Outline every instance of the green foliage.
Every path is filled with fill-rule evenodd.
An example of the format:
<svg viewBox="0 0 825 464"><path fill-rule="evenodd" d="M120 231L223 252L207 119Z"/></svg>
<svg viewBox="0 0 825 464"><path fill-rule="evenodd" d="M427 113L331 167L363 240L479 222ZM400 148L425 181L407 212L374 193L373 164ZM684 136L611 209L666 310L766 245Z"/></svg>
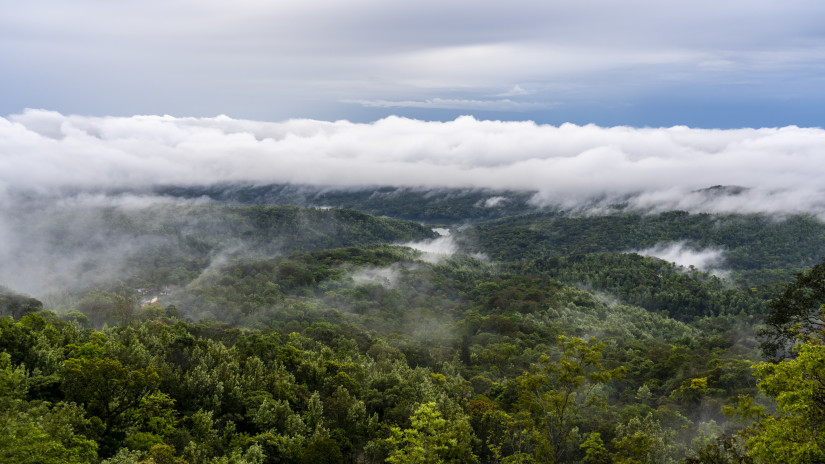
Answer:
<svg viewBox="0 0 825 464"><path fill-rule="evenodd" d="M821 333L825 325L823 321L823 314L825 306L825 260L797 276L796 280L787 286L782 294L770 303L770 312L765 321L766 326L761 333L763 338L762 347L767 357L780 358L790 354L790 348L795 345L799 336L806 336Z"/></svg>
<svg viewBox="0 0 825 464"><path fill-rule="evenodd" d="M302 206L311 205L318 207L332 206L362 211L377 216L385 216L427 222L456 222L488 219L537 210L528 202L535 192L477 189L465 189L384 187L363 189L349 188L339 190L327 187L284 185L236 186L172 187L159 189L159 193L196 199L207 197L221 202L233 204L285 204ZM495 197L503 197L500 205L488 206L484 202Z"/></svg>
<svg viewBox="0 0 825 464"><path fill-rule="evenodd" d="M650 413L643 418L633 417L625 424L621 424L617 427L614 445L616 451L612 454L613 462L619 464L663 464L676 461L675 459L682 451L675 441L675 432L663 429L658 421Z"/></svg>
<svg viewBox="0 0 825 464"><path fill-rule="evenodd" d="M600 433L596 432L592 432L588 437L580 446L580 449L584 450L585 454L582 461L585 464L606 464L610 462L610 457L607 449L602 441Z"/></svg>
<svg viewBox="0 0 825 464"><path fill-rule="evenodd" d="M17 320L28 313L35 312L42 310L43 304L37 299L22 295L0 286L0 316L11 316Z"/></svg>
<svg viewBox="0 0 825 464"><path fill-rule="evenodd" d="M682 269L673 264L654 258L625 253L599 253L565 257L541 258L530 262L523 267L523 273L539 273L569 284L585 285L598 291L603 291L616 296L624 303L642 307L653 312L665 311L672 317L679 320L688 320L700 317L744 313L766 313L764 302L748 290L737 290L731 283L699 271Z"/></svg>
<svg viewBox="0 0 825 464"><path fill-rule="evenodd" d="M78 429L88 427L90 423L83 416L83 410L72 404L60 403L53 406L48 403L27 401L27 385L29 378L23 366L14 367L11 363L9 353L0 353L0 461L11 464L85 463L94 461L97 456L97 443L78 433Z"/></svg>
<svg viewBox="0 0 825 464"><path fill-rule="evenodd" d="M558 340L558 346L562 351L562 356L554 361L547 356L542 356L539 361L517 379L521 394L518 401L521 410L530 415L526 422L526 429L535 442L535 456L540 461L555 462L564 461L572 451L580 446L576 432L583 408L596 407L601 404L601 398L594 394L594 387L622 375L624 369L620 368L608 370L601 365L601 351L604 346L593 339L588 341L560 336Z"/></svg>
<svg viewBox="0 0 825 464"><path fill-rule="evenodd" d="M393 427L387 443L395 449L387 459L388 464L426 464L447 463L477 463L475 455L470 451L471 431L466 418L460 417L450 421L442 417L441 413L436 408L436 403L428 402L420 405L410 419L411 427L403 430L398 427Z"/></svg>
<svg viewBox="0 0 825 464"><path fill-rule="evenodd" d="M64 361L61 374L63 391L68 399L85 405L89 414L105 419L111 419L133 408L137 408L156 387L161 377L154 368L136 368L122 364L119 360L106 357L92 357L90 358L69 358Z"/></svg>
<svg viewBox="0 0 825 464"><path fill-rule="evenodd" d="M825 251L825 224L816 217L808 215L797 215L779 219L767 215L707 214L690 214L681 210L655 214L623 213L583 216L577 216L561 212L541 213L505 218L483 224L469 230L460 237L477 250L499 260L512 262L538 258L645 249L666 243L681 242L701 248L716 247L725 249L725 264L732 270L736 280L749 286L772 284L786 280L796 271L814 265Z"/></svg>
<svg viewBox="0 0 825 464"><path fill-rule="evenodd" d="M825 461L825 401L825 346L817 342L807 342L798 347L798 356L794 359L783 361L776 364L760 363L756 370L760 390L776 400L776 413L762 417L748 434L747 445L750 455L760 462L812 463Z"/></svg>
<svg viewBox="0 0 825 464"><path fill-rule="evenodd" d="M772 282L808 262L819 241L819 222L800 216L772 222L761 216L664 214L579 217L553 213L505 219L454 233L501 263L462 254L427 263L416 250L390 244L433 237L431 230L419 224L373 217L353 211L280 207L159 206L133 212L112 208L91 211L80 229L101 228L95 246L123 237L146 246L127 247L124 281L97 283L83 291L42 300L59 303L60 317L37 306L16 305L0 322L0 459L9 462L227 463L412 462L552 463L675 462L682 458L721 462L781 459L819 459L820 359L818 348L806 348L787 364L750 366L761 359L755 333ZM699 247L724 246L738 283L627 252L675 239ZM777 414L768 414L752 399L749 435L735 435L737 425L721 413L740 397L755 398L757 377L764 395L777 398ZM816 310L816 281L802 281L784 302ZM800 251L775 243L782 232L800 238ZM67 246L85 246L76 230L65 232ZM789 322L816 347L819 334ZM457 209L469 208L466 199L484 200L486 193L468 192ZM453 214L447 201L422 214ZM791 434L799 440L798 446L777 446Z"/></svg>

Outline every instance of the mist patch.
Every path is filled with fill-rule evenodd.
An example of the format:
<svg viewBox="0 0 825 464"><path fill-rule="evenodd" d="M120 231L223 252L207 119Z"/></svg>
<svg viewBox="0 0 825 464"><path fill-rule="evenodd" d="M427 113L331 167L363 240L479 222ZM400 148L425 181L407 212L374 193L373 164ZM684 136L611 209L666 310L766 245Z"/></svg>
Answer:
<svg viewBox="0 0 825 464"><path fill-rule="evenodd" d="M725 271L723 270L725 250L718 248L711 248L697 249L688 245L686 241L681 241L665 244L658 244L652 247L642 250L633 251L641 255L654 257L677 264L684 267L690 267L709 272L715 275L724 275Z"/></svg>
<svg viewBox="0 0 825 464"><path fill-rule="evenodd" d="M400 276L398 269L391 267L384 268L370 268L360 269L354 272L351 277L357 285L372 284L378 284L383 286L386 288L394 288Z"/></svg>
<svg viewBox="0 0 825 464"><path fill-rule="evenodd" d="M484 207L490 208L504 206L508 198L501 196L496 196L486 199L484 202Z"/></svg>
<svg viewBox="0 0 825 464"><path fill-rule="evenodd" d="M436 264L450 257L458 251L458 246L455 242L454 237L450 235L446 235L434 239L415 242L409 242L402 245L422 252L421 259L427 263Z"/></svg>

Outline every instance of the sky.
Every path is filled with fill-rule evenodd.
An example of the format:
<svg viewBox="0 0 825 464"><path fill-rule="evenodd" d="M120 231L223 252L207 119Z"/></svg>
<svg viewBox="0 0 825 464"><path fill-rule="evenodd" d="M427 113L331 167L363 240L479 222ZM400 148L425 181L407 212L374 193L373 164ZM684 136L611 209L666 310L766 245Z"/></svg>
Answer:
<svg viewBox="0 0 825 464"><path fill-rule="evenodd" d="M234 119L279 122L294 119L370 123L393 115L427 121L450 121L467 114L478 120L528 121L559 126L565 123L580 125L724 129L795 126L823 127L825 100L825 3L820 0L769 1L745 0L670 2L647 0L513 0L509 1L281 0L277 1L155 0L120 2L97 0L0 0L0 117L21 114L28 108L85 116L171 115L179 118L228 116Z"/></svg>

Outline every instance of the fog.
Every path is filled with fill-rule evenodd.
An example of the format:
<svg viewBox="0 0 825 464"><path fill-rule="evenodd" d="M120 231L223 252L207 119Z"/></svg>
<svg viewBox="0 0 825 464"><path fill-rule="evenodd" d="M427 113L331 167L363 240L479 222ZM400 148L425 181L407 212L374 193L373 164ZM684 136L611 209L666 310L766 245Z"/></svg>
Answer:
<svg viewBox="0 0 825 464"><path fill-rule="evenodd" d="M453 236L449 235L441 235L438 238L416 242L411 242L405 243L402 245L422 252L420 257L423 261L435 264L440 262L454 254L458 251L458 246Z"/></svg>
<svg viewBox="0 0 825 464"><path fill-rule="evenodd" d="M351 277L354 283L358 285L371 284L378 284L388 288L393 288L400 277L400 273L398 269L394 267L387 267L385 268L362 268L357 270L352 273Z"/></svg>
<svg viewBox="0 0 825 464"><path fill-rule="evenodd" d="M659 244L653 247L642 250L634 251L642 255L656 257L676 264L685 267L693 266L694 268L712 273L716 275L724 275L724 250L716 248L695 249L683 241L664 244Z"/></svg>
<svg viewBox="0 0 825 464"><path fill-rule="evenodd" d="M223 116L212 118L176 118L169 116L97 117L69 116L42 110L29 110L0 120L0 190L4 192L42 193L142 189L160 185L205 185L236 182L259 184L283 183L347 188L371 186L482 188L534 191L533 204L594 211L618 202L641 210L682 210L720 212L811 212L822 216L825 209L821 181L825 176L825 163L820 163L825 141L824 129L795 127L723 130L693 129L686 127L652 128L538 125L532 122L480 121L468 116L444 123L390 117L366 124L343 121L289 120L281 122L238 120ZM503 206L503 200L493 197L484 204L489 207ZM742 188L705 190L716 185Z"/></svg>
<svg viewBox="0 0 825 464"><path fill-rule="evenodd" d="M178 118L167 116L99 117L70 116L43 110L29 110L0 120L0 283L23 292L42 296L47 289L68 284L78 287L100 280L123 278L124 263L147 250L169 245L152 235L134 236L127 229L117 233L95 228L101 207L127 213L163 204L196 205L210 202L204 198L183 199L145 193L156 187L243 183L247 185L287 184L347 189L380 187L489 189L491 193L476 206L505 209L514 202L495 191L534 192L533 205L576 209L594 214L611 211L616 203L647 212L680 209L689 211L794 213L809 212L825 217L823 194L825 130L794 127L727 130L579 126L570 124L551 126L525 122L480 121L468 116L447 122L432 122L392 117L365 124L342 121L291 120L280 122L238 120L223 116L212 118ZM650 248L639 252L716 273L721 267L722 250L694 250L682 242ZM437 263L458 250L452 236L445 235L430 241L404 244L423 252L422 259ZM216 261L246 251L242 244L237 250L227 247L209 258ZM363 274L358 279L393 281L385 276Z"/></svg>

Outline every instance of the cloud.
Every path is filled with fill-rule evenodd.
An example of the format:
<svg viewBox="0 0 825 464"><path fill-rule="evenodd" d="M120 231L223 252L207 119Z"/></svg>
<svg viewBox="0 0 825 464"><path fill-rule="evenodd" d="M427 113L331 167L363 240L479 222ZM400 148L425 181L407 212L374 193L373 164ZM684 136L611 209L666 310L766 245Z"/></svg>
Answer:
<svg viewBox="0 0 825 464"><path fill-rule="evenodd" d="M388 288L393 288L401 275L399 270L394 267L388 267L384 268L367 268L359 269L352 274L351 276L354 282L359 285L370 284L378 284Z"/></svg>
<svg viewBox="0 0 825 464"><path fill-rule="evenodd" d="M688 267L692 266L698 269L714 273L722 273L721 269L724 262L724 250L715 248L696 249L691 247L683 241L666 244L659 244L655 246L644 250L636 251L640 255L656 257L666 261L669 261L681 266Z"/></svg>
<svg viewBox="0 0 825 464"><path fill-rule="evenodd" d="M646 210L809 212L825 216L825 197L823 193L825 134L823 129L794 127L724 130L691 129L686 127L650 128L539 125L532 122L479 121L469 116L446 122L428 122L391 116L371 123L334 122L300 119L274 123L233 119L223 116L212 118L176 118L168 116L100 117L67 116L51 111L31 110L0 119L0 192L54 192L144 189L159 185L197 185L238 182L258 184L284 183L346 187L378 186L480 188L534 191L534 204L597 211L615 202ZM715 185L743 187L735 189L706 189Z"/></svg>
<svg viewBox="0 0 825 464"><path fill-rule="evenodd" d="M480 110L487 111L526 111L551 107L552 105L548 103L526 102L520 102L509 99L486 100L450 99L435 98L419 101L414 100L400 101L378 100L343 100L344 103L355 103L366 107L387 108L416 108L439 109Z"/></svg>
<svg viewBox="0 0 825 464"><path fill-rule="evenodd" d="M422 252L421 260L435 264L452 255L458 251L458 246L455 242L454 237L448 235L444 235L431 240L426 240L418 242L409 242L402 245Z"/></svg>
<svg viewBox="0 0 825 464"><path fill-rule="evenodd" d="M498 206L502 206L507 200L507 198L502 196L496 196L488 198L484 202L484 206L488 208L496 207Z"/></svg>
<svg viewBox="0 0 825 464"><path fill-rule="evenodd" d="M528 95L534 93L533 91L529 91L521 87L520 85L516 84L509 90L503 93L497 95L495 96L502 97L508 97Z"/></svg>

